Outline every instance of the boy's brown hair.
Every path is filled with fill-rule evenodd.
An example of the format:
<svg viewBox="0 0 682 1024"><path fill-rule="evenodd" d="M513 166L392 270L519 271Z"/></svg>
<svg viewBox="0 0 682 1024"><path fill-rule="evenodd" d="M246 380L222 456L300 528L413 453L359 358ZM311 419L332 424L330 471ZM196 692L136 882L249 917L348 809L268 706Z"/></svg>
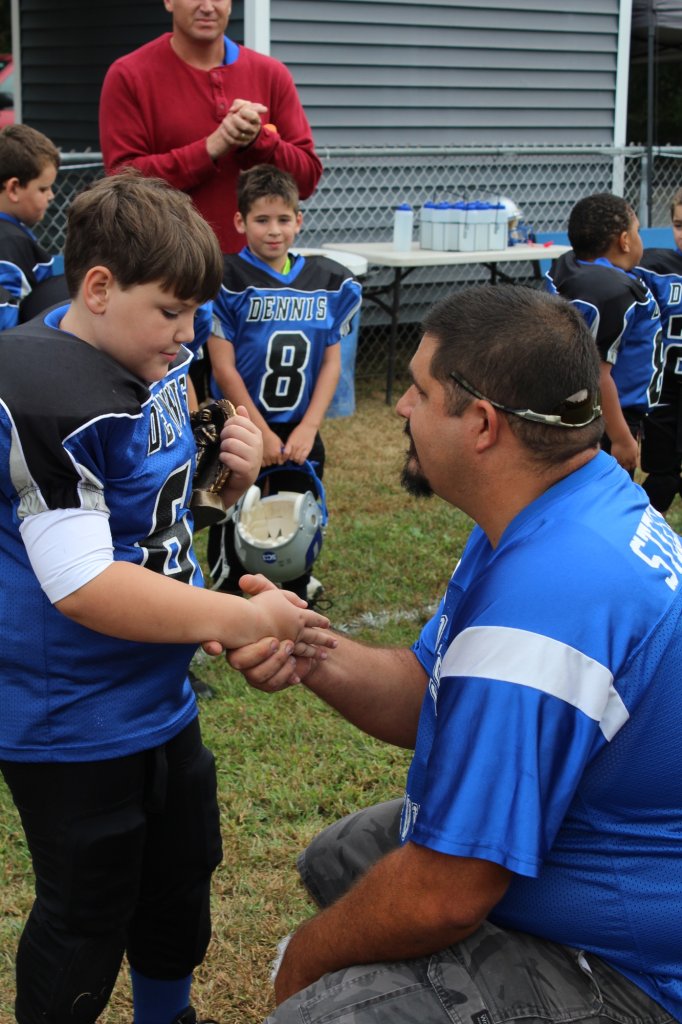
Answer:
<svg viewBox="0 0 682 1024"><path fill-rule="evenodd" d="M222 256L216 235L194 206L190 198L160 178L146 178L133 169L127 169L112 176L98 180L77 195L69 208L64 253L64 271L71 296L75 296L88 270L98 264L109 269L122 288L154 282L183 301L192 300L202 303L215 297L219 290L222 278Z"/></svg>
<svg viewBox="0 0 682 1024"><path fill-rule="evenodd" d="M57 171L60 165L60 152L47 136L25 124L15 124L7 126L0 131L0 184L4 184L8 179L16 177L23 188L28 182L40 176L48 164L53 164Z"/></svg>
<svg viewBox="0 0 682 1024"><path fill-rule="evenodd" d="M682 188L679 188L674 194L671 199L670 204L670 214L672 220L675 216L675 209L678 205L682 205Z"/></svg>
<svg viewBox="0 0 682 1024"><path fill-rule="evenodd" d="M295 213L299 213L299 197L298 186L291 174L271 165L261 164L242 172L239 177L237 189L237 209L245 221L247 216L255 202L261 198L280 197Z"/></svg>

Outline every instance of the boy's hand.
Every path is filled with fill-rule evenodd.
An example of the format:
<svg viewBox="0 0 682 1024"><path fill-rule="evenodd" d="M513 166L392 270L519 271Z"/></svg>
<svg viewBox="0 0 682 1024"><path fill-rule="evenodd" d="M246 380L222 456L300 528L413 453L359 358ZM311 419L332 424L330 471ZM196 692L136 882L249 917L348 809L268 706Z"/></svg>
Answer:
<svg viewBox="0 0 682 1024"><path fill-rule="evenodd" d="M302 644L304 652L318 648L334 648L337 644L337 640L328 630L330 624L328 618L311 609L301 605L300 599L288 592L275 589L263 591L251 598L251 604L256 605L263 618L264 627L263 636L274 636L282 640L291 639L298 649Z"/></svg>
<svg viewBox="0 0 682 1024"><path fill-rule="evenodd" d="M235 415L228 420L221 432L220 459L231 471L227 484L221 493L221 497L226 508L234 504L257 478L263 459L263 442L261 431L250 419L245 406L238 406Z"/></svg>
<svg viewBox="0 0 682 1024"><path fill-rule="evenodd" d="M316 661L324 660L327 656L326 648L335 648L338 643L337 639L325 629L321 632L318 624L310 625L305 624L296 641L270 636L241 648L225 652L230 665L243 673L250 685L268 692L273 692L299 683L302 677L308 673ZM238 580L243 593L253 596L268 593L282 596L293 606L305 612L308 604L292 592L281 590L262 574L245 574ZM206 654L214 657L223 653L224 649L218 641L206 641L201 645ZM323 616L316 616L318 620L330 624Z"/></svg>
<svg viewBox="0 0 682 1024"><path fill-rule="evenodd" d="M301 464L306 460L312 448L317 431L314 427L308 426L301 422L290 434L284 446L283 452L284 458L292 461Z"/></svg>
<svg viewBox="0 0 682 1024"><path fill-rule="evenodd" d="M639 454L638 445L636 439L628 432L622 439L612 440L611 445L611 454L626 471L630 472L634 472L637 467Z"/></svg>
<svg viewBox="0 0 682 1024"><path fill-rule="evenodd" d="M269 466L281 464L283 460L282 446L282 442L278 435L269 429L263 433L263 466Z"/></svg>

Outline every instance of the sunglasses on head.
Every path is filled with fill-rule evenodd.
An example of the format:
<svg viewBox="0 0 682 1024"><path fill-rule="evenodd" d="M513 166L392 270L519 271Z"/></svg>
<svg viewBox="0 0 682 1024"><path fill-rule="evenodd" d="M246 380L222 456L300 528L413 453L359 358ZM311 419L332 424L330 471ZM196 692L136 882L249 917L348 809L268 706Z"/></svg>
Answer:
<svg viewBox="0 0 682 1024"><path fill-rule="evenodd" d="M553 413L538 413L529 409L512 408L488 398L457 372L451 370L449 375L457 384L474 397L488 402L495 408L526 420L552 426L571 428L580 428L589 425L601 416L602 412L598 395L584 389L562 401Z"/></svg>

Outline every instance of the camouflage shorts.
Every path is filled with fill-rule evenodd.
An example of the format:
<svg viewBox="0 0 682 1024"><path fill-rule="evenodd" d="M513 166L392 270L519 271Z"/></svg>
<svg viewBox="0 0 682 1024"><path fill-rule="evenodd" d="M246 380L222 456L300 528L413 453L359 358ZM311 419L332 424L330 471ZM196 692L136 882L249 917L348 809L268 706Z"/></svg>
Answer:
<svg viewBox="0 0 682 1024"><path fill-rule="evenodd" d="M399 822L403 802L402 798L372 806L350 815L336 822L321 832L298 858L297 865L302 880L311 895L320 907L326 907L345 892L374 863L399 845Z"/></svg>
<svg viewBox="0 0 682 1024"><path fill-rule="evenodd" d="M282 1004L265 1024L500 1024L522 1020L524 1024L607 1024L674 1024L673 1018L648 996L598 957L526 934L504 930L486 921L476 932L463 941L431 956L402 962L361 965L329 974ZM398 845L398 823L402 800L396 800L351 815L322 832L299 858L301 876L319 905L325 905L338 896L377 859Z"/></svg>

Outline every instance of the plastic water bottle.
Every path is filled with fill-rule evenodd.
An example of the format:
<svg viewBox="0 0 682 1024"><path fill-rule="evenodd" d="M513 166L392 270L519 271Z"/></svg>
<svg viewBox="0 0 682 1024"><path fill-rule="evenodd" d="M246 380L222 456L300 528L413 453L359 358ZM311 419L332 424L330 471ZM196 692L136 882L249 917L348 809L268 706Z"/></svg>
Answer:
<svg viewBox="0 0 682 1024"><path fill-rule="evenodd" d="M413 224L414 216L412 208L409 203L403 203L395 208L394 214L393 237L393 249L400 251L410 251L412 247Z"/></svg>
<svg viewBox="0 0 682 1024"><path fill-rule="evenodd" d="M448 202L443 201L435 205L433 213L432 240L432 249L436 251L445 251L446 247L445 242L445 234L446 222L450 205Z"/></svg>
<svg viewBox="0 0 682 1024"><path fill-rule="evenodd" d="M475 217L475 209L476 204L473 202L464 202L460 214L459 247L460 251L474 251L475 247L476 226Z"/></svg>
<svg viewBox="0 0 682 1024"><path fill-rule="evenodd" d="M467 214L467 204L464 200L459 200L452 204L452 208L450 214L450 222L447 227L446 234L446 240L449 251L460 251L462 247L461 240L463 227Z"/></svg>
<svg viewBox="0 0 682 1024"><path fill-rule="evenodd" d="M431 201L427 201L422 205L420 215L419 236L420 248L430 250L433 248L433 212L436 204Z"/></svg>
<svg viewBox="0 0 682 1024"><path fill-rule="evenodd" d="M445 247L446 251L459 251L459 246L460 222L461 222L462 210L464 206L463 202L450 203L447 213L445 229Z"/></svg>
<svg viewBox="0 0 682 1024"><path fill-rule="evenodd" d="M494 212L495 218L490 231L490 248L493 250L500 250L506 248L508 244L508 231L507 212L503 203L494 203L492 205Z"/></svg>
<svg viewBox="0 0 682 1024"><path fill-rule="evenodd" d="M474 249L478 251L484 251L490 249L490 243L489 239L490 231L490 226L495 218L490 204L484 201L479 201L474 204L475 208L471 218L475 225Z"/></svg>

